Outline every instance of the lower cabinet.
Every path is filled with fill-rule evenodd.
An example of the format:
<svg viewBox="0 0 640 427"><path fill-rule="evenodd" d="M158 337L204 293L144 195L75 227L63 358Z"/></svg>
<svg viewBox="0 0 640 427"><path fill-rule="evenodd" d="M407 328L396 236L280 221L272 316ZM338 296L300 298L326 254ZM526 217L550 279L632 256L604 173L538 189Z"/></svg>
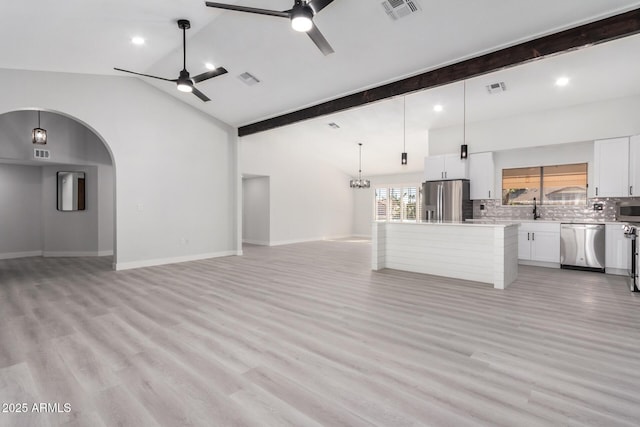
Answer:
<svg viewBox="0 0 640 427"><path fill-rule="evenodd" d="M629 239L624 236L624 232L622 228L622 224L607 224L605 227L605 269L606 273L613 274L626 275L628 270L630 269L631 249L631 243Z"/></svg>
<svg viewBox="0 0 640 427"><path fill-rule="evenodd" d="M530 261L559 264L560 262L560 223L527 222L520 223L518 242L518 259L522 261Z"/></svg>

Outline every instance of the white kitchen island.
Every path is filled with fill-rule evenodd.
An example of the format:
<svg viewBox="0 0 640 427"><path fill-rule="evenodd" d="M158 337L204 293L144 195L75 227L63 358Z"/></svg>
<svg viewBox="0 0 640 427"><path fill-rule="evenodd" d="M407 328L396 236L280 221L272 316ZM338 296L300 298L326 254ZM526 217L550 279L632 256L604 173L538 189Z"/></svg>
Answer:
<svg viewBox="0 0 640 427"><path fill-rule="evenodd" d="M400 223L377 222L373 224L372 243L372 270L378 270L387 268L488 283L497 289L504 289L516 279L518 271L518 224L489 224L432 222Z"/></svg>

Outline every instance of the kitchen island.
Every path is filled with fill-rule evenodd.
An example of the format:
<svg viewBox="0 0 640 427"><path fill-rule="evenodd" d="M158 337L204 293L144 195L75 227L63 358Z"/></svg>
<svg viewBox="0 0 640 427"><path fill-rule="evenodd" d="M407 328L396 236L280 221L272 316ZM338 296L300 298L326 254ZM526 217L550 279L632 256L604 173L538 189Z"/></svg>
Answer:
<svg viewBox="0 0 640 427"><path fill-rule="evenodd" d="M516 279L518 270L518 224L512 223L491 224L430 222L400 223L377 222L373 224L372 241L372 270L379 270L387 268L488 283L497 289L504 289Z"/></svg>

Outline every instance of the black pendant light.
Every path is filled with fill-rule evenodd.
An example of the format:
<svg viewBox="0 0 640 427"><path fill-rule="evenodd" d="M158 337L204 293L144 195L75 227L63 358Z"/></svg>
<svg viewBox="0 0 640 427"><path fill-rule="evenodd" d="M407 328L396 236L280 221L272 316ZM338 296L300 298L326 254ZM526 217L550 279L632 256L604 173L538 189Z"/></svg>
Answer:
<svg viewBox="0 0 640 427"><path fill-rule="evenodd" d="M47 142L47 132L45 129L41 128L40 119L40 110L38 110L38 127L34 128L32 131L32 143L34 144L45 145Z"/></svg>
<svg viewBox="0 0 640 427"><path fill-rule="evenodd" d="M467 159L468 155L468 146L466 143L466 79L463 83L463 142L460 148L460 159Z"/></svg>
<svg viewBox="0 0 640 427"><path fill-rule="evenodd" d="M403 97L403 151L401 154L401 165L407 165L408 161L408 156L406 150L406 97Z"/></svg>

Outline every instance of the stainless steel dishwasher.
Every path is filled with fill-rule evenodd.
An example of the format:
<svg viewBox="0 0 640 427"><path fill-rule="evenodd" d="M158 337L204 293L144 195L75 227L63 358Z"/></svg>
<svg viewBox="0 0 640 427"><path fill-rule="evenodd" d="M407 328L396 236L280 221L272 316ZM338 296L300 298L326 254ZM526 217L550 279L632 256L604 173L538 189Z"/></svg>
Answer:
<svg viewBox="0 0 640 427"><path fill-rule="evenodd" d="M560 257L561 268L585 270L601 272L605 272L605 224L567 223L561 224Z"/></svg>

